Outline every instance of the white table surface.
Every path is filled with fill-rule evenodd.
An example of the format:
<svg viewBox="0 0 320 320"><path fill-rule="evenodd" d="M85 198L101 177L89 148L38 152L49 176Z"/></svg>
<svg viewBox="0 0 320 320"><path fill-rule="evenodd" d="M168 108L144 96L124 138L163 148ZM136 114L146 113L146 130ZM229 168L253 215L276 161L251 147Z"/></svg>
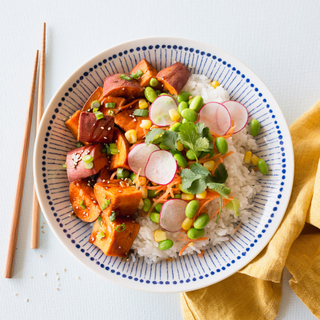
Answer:
<svg viewBox="0 0 320 320"><path fill-rule="evenodd" d="M88 59L111 46L137 38L155 36L174 36L187 37L210 43L234 55L256 72L271 90L279 103L289 124L311 107L320 97L320 3L316 0L228 1L194 1L184 0L140 1L32 0L0 0L0 82L1 88L0 103L2 123L0 127L1 140L0 173L1 188L0 197L1 204L0 217L2 229L0 233L0 275L3 275L13 206L19 160L35 51L41 44L42 22L47 22L47 35L46 104L68 76ZM32 154L35 134L32 130L14 273L14 278L10 280L0 277L0 319L136 319L182 319L179 294L153 294L135 291L120 287L104 280L87 270L66 252L46 224L40 237L40 250L30 250L32 194ZM290 289L288 282L291 276L285 270L283 281L283 297L277 319L316 319Z"/></svg>

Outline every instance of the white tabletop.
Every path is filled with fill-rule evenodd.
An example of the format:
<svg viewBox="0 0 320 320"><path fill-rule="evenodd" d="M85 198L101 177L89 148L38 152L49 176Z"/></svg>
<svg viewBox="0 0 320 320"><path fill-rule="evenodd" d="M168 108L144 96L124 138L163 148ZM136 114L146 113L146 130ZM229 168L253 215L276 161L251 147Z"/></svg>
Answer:
<svg viewBox="0 0 320 320"><path fill-rule="evenodd" d="M0 275L4 274L4 265L7 248L21 146L35 51L41 47L42 22L47 22L47 34L46 105L58 88L71 73L90 58L109 47L131 39L154 36L181 36L199 40L215 45L235 56L257 73L275 95L289 124L311 107L320 97L320 22L320 4L318 0L254 1L211 1L172 0L152 1L142 0L138 1L34 0L1 0L0 5L0 83L1 87L0 104L3 122L0 128L2 152L0 157L1 205L0 216L3 228L0 234ZM14 278L10 280L0 277L0 319L152 319L182 319L179 294L152 294L125 289L100 278L86 269L65 250L45 223L40 238L40 250L30 250L32 194L32 154L35 134L32 130L14 273ZM283 279L283 297L277 319L314 319L314 317L289 287L290 274L286 270Z"/></svg>

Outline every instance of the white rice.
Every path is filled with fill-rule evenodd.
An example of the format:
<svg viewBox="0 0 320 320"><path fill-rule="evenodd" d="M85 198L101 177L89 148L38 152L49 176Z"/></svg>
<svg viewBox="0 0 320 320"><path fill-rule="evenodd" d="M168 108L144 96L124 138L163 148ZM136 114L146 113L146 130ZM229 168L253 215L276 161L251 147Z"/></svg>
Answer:
<svg viewBox="0 0 320 320"><path fill-rule="evenodd" d="M194 242L194 245L186 248L183 254L190 254L194 252L200 253L200 250L206 249L229 239L228 235L232 234L234 230L240 222L246 223L250 214L249 210L253 205L251 204L253 197L262 189L257 180L262 176L260 172L248 169L243 163L244 153L249 150L254 152L258 149L255 141L252 136L248 132L248 126L241 131L228 139L229 151L234 151L233 154L224 159L224 164L228 173L228 178L226 184L231 190L231 195L238 199L240 203L240 217L236 217L232 211L223 208L218 223L213 218L205 228L205 236L210 238L207 240ZM164 259L177 257L179 252L186 243L185 241L178 241L177 238L178 233L173 233L167 232L167 238L173 240L174 244L172 248L162 251L158 249L158 244L154 239L154 230L162 230L160 226L151 221L148 217L142 217L138 212L136 220L141 226L139 233L134 242L132 248L138 255L145 257L146 263L154 263ZM192 75L183 90L190 92L193 96L198 95L202 95L204 102L215 101L222 102L230 99L228 93L224 88L220 86L215 89L210 85L211 80L203 75ZM219 206L219 198L210 202L206 207L209 215L215 211Z"/></svg>

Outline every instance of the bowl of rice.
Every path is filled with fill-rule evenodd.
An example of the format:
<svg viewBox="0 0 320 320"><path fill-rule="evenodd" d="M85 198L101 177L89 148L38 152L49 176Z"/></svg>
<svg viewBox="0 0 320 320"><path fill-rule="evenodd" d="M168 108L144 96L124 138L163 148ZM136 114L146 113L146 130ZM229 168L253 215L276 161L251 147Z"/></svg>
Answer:
<svg viewBox="0 0 320 320"><path fill-rule="evenodd" d="M264 248L275 232L283 217L291 194L293 179L293 149L289 130L280 108L272 94L261 80L246 66L228 53L211 45L188 39L164 37L156 37L136 40L113 47L99 54L84 64L66 80L51 100L42 119L36 142L34 157L34 175L38 197L43 212L53 232L73 256L90 269L106 279L123 286L138 290L153 292L181 292L199 289L220 281L235 273L247 264ZM168 233L168 238L175 244L169 249L164 251L158 250L153 234L160 227L147 217L137 213L136 220L140 225L140 230L132 246L132 252L127 260L117 257L105 256L101 250L88 242L93 225L72 217L68 193L68 180L66 172L61 166L69 150L75 148L76 141L64 125L64 121L77 110L81 108L97 86L101 86L105 77L115 73L128 72L142 59L147 59L158 71L176 62L181 62L190 69L191 75L183 90L190 92L192 96L201 95L205 104L212 101L221 102L232 100L237 101L246 107L249 115L248 125L252 119L257 119L261 125L260 133L254 137L250 134L249 125L227 139L231 155L224 159L224 164L228 174L226 186L232 190L232 196L238 199L240 206L238 216L226 208L222 209L219 220L212 219L206 227L205 240L193 242L179 255L186 242L179 241L176 233ZM244 163L244 156L248 150L265 161L270 170L265 176L251 166ZM219 198L205 205L209 215L215 212L219 207ZM217 81L220 85L216 87L211 86L212 81Z"/></svg>

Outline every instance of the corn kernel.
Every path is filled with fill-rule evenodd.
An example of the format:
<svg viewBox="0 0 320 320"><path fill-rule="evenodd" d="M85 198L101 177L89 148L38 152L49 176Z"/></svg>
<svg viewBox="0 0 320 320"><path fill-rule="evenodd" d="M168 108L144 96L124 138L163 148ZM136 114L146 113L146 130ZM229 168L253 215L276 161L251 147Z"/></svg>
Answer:
<svg viewBox="0 0 320 320"><path fill-rule="evenodd" d="M247 151L245 154L244 159L244 163L249 164L251 160L252 154L252 152L251 151Z"/></svg>
<svg viewBox="0 0 320 320"><path fill-rule="evenodd" d="M140 190L142 193L142 198L144 199L148 198L148 191L146 187L141 188Z"/></svg>
<svg viewBox="0 0 320 320"><path fill-rule="evenodd" d="M182 151L184 148L183 144L178 141L177 142L177 149L178 151Z"/></svg>
<svg viewBox="0 0 320 320"><path fill-rule="evenodd" d="M142 120L140 126L141 128L148 129L150 128L152 123L151 122L150 120Z"/></svg>
<svg viewBox="0 0 320 320"><path fill-rule="evenodd" d="M205 162L204 161L203 165L208 171L212 171L213 170L215 166L215 162L212 160L209 161Z"/></svg>
<svg viewBox="0 0 320 320"><path fill-rule="evenodd" d="M169 112L169 114L172 120L174 121L178 121L180 119L180 115L176 109L170 109Z"/></svg>
<svg viewBox="0 0 320 320"><path fill-rule="evenodd" d="M154 233L154 240L157 242L159 242L167 239L166 232L161 230L155 230Z"/></svg>
<svg viewBox="0 0 320 320"><path fill-rule="evenodd" d="M211 86L215 89L219 86L220 86L220 83L219 82L214 80L214 81L211 82Z"/></svg>
<svg viewBox="0 0 320 320"><path fill-rule="evenodd" d="M186 230L186 231L190 229L193 223L193 219L187 218L186 217L184 221L183 221L181 225L182 229Z"/></svg>
<svg viewBox="0 0 320 320"><path fill-rule="evenodd" d="M128 131L125 134L125 136L129 143L133 144L133 143L137 142L137 134L135 130L133 129Z"/></svg>
<svg viewBox="0 0 320 320"><path fill-rule="evenodd" d="M207 195L207 191L205 189L202 193L198 194L196 194L196 198L199 199L205 199Z"/></svg>
<svg viewBox="0 0 320 320"><path fill-rule="evenodd" d="M143 200L141 199L139 203L138 208L141 209L143 208L144 204Z"/></svg>
<svg viewBox="0 0 320 320"><path fill-rule="evenodd" d="M194 194L190 194L182 193L181 195L181 199L184 200L193 200L194 196Z"/></svg>
<svg viewBox="0 0 320 320"><path fill-rule="evenodd" d="M148 102L147 104L146 100L142 99L140 100L139 101L139 109L144 109L148 108Z"/></svg>
<svg viewBox="0 0 320 320"><path fill-rule="evenodd" d="M252 154L251 159L252 164L255 166L259 163L258 162L259 159L256 155Z"/></svg>

